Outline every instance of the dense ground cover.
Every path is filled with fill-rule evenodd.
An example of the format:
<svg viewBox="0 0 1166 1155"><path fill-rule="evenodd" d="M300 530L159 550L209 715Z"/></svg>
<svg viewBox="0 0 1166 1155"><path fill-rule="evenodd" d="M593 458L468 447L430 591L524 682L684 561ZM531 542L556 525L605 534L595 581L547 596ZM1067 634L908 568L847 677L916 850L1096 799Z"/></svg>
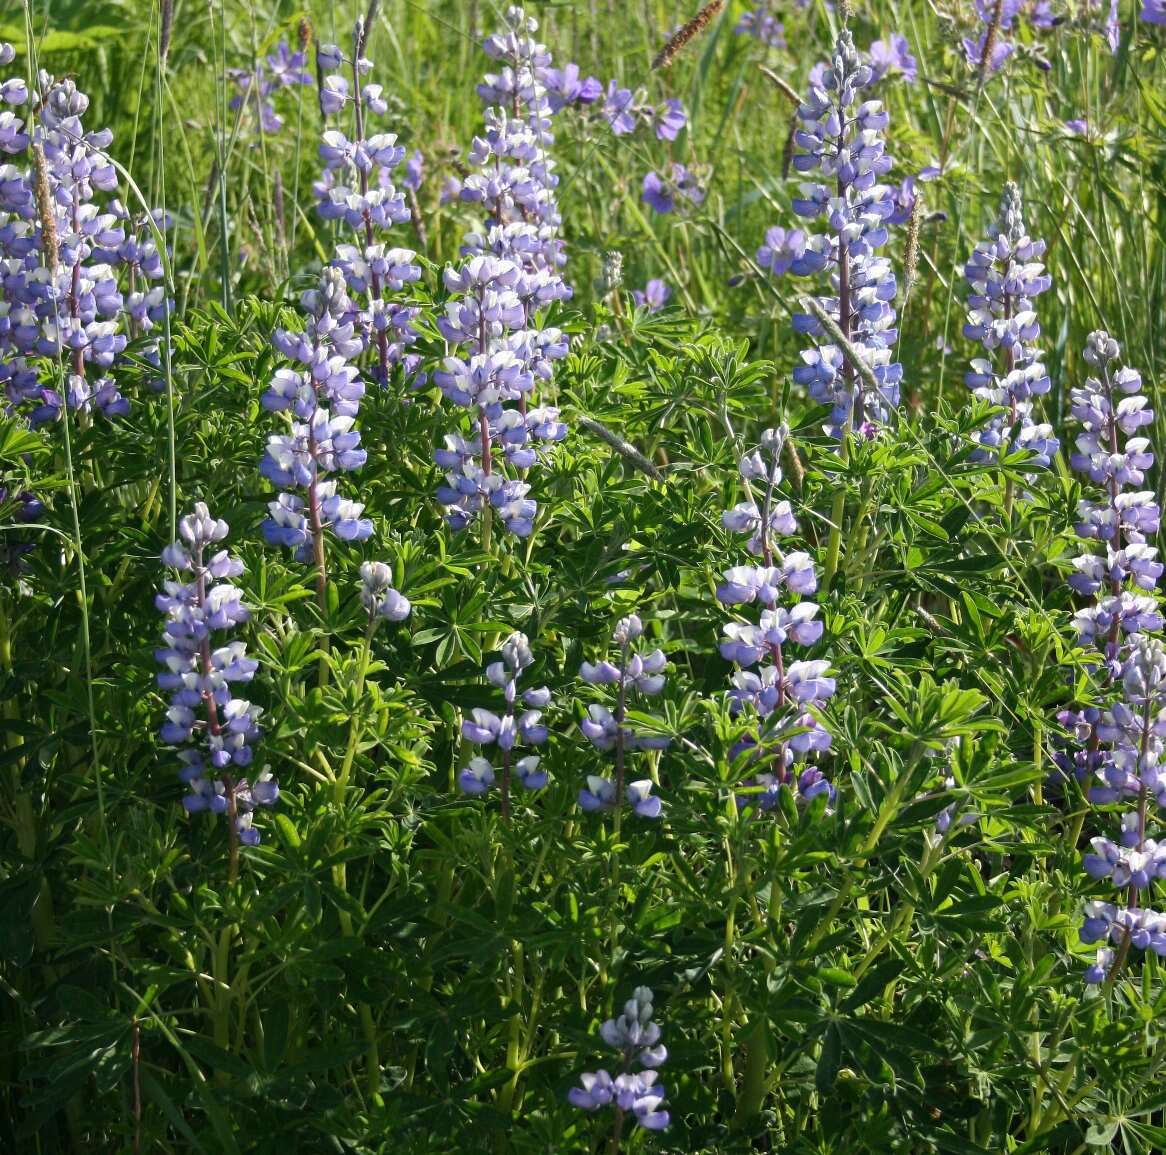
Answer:
<svg viewBox="0 0 1166 1155"><path fill-rule="evenodd" d="M1166 12L1160 1L828 5L575 0L513 8L470 0L332 5L8 1L0 16L0 697L0 1143L10 1152L1077 1152L1166 1149L1160 1039L1166 916L1158 913L1166 664L1157 588L1166 288Z"/></svg>

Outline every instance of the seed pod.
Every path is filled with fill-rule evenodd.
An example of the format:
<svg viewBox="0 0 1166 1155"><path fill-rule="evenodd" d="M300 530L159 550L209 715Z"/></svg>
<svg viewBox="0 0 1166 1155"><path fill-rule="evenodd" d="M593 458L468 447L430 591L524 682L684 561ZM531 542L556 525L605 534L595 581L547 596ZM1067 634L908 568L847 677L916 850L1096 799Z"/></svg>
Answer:
<svg viewBox="0 0 1166 1155"><path fill-rule="evenodd" d="M725 7L725 0L711 0L690 20L685 24L665 43L652 62L652 71L668 68L679 54L695 38L709 26L714 18Z"/></svg>
<svg viewBox="0 0 1166 1155"><path fill-rule="evenodd" d="M310 18L305 15L300 20L297 29L297 35L298 47L301 52L306 52L313 39L313 27Z"/></svg>

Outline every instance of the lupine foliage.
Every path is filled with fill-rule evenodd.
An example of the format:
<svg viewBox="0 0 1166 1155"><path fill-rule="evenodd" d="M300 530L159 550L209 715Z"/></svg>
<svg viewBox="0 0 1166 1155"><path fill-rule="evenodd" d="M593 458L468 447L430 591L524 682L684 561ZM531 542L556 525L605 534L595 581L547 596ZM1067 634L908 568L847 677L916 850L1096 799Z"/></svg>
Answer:
<svg viewBox="0 0 1166 1155"><path fill-rule="evenodd" d="M4 1152L360 1153L545 1152L1038 1153L1166 1150L1161 1039L1166 949L1166 653L1159 596L1166 266L1166 13L1160 0L996 0L930 5L575 0L520 9L462 0L290 4L11 0L0 12L0 1142Z"/></svg>

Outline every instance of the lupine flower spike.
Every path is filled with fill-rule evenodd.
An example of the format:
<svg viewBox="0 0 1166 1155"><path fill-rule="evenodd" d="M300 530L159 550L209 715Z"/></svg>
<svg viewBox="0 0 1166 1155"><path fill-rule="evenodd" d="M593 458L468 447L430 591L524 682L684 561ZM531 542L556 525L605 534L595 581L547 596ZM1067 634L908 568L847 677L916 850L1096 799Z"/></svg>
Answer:
<svg viewBox="0 0 1166 1155"><path fill-rule="evenodd" d="M325 127L319 151L324 164L323 177L314 185L318 212L324 220L345 222L357 242L338 245L333 264L342 272L350 295L363 300L364 307L352 306L349 317L366 348L375 348L376 377L382 386L387 385L391 368L401 364L409 376L415 373L419 361L406 350L417 339L413 324L420 310L414 304L390 298L421 277L414 250L386 246L379 234L392 226L409 222L412 215L404 194L395 186L393 173L406 157L394 133L369 133L367 118L387 112L382 86L364 81L373 65L364 55L369 33L363 16L355 24L351 57L346 57L336 45L321 45L319 52L321 110L330 118L352 110L352 138L338 127Z"/></svg>
<svg viewBox="0 0 1166 1155"><path fill-rule="evenodd" d="M252 681L259 664L247 656L244 642L220 640L222 635L248 620L249 613L231 580L243 573L243 564L224 550L208 551L229 533L226 522L212 518L203 502L179 522L180 538L163 551L162 562L190 580L166 580L155 604L164 617L163 646L155 654L163 669L157 676L158 686L171 695L161 738L166 744L181 747L182 779L190 788L183 801L187 811L226 814L232 823L232 844L256 845L261 837L252 824L255 808L275 804L279 793L278 785L267 769L250 780L244 774L253 761L253 748L260 735L258 721L262 708L234 695L233 685Z"/></svg>
<svg viewBox="0 0 1166 1155"><path fill-rule="evenodd" d="M617 651L616 661L583 662L580 675L587 684L614 686L616 698L614 710L602 704L591 704L579 728L597 750L615 753L615 779L594 775L588 776L587 786L579 792L578 803L587 812L621 808L626 800L638 816L656 819L662 812L661 800L651 793L653 782L649 778L625 783L626 756L634 751L666 749L670 742L668 738L639 733L625 723L630 695L656 696L664 689L666 678L663 672L668 660L659 648L643 655L633 648L644 632L640 617L634 614L619 620L613 634L613 643Z"/></svg>
<svg viewBox="0 0 1166 1155"><path fill-rule="evenodd" d="M535 391L552 379L554 362L567 354L567 342L560 330L540 325L539 313L551 303L569 298L572 291L559 272L565 260L555 191L558 181L548 149L553 144L552 117L564 105L551 97L547 83L563 79L550 73L550 54L533 36L538 24L514 6L507 11L505 31L486 39L486 52L503 65L497 74L488 74L478 90L487 107L485 133L475 139L469 160L475 170L459 189L462 201L481 206L487 217L482 230L469 233L463 243L464 266L445 270L445 284L453 297L438 325L447 341L463 350L447 358L435 378L445 398L470 411L469 439L461 431L448 435L434 459L447 473L437 499L450 510L446 518L454 529L463 529L488 509L497 515L504 528L520 537L530 535L538 508L521 476L538 459L538 446L563 440L567 432L556 408L534 404Z"/></svg>
<svg viewBox="0 0 1166 1155"><path fill-rule="evenodd" d="M1074 560L1069 585L1092 603L1077 611L1074 621L1081 644L1096 653L1095 670L1105 687L1109 705L1059 714L1058 721L1074 734L1082 749L1058 759L1064 771L1078 774L1090 800L1100 805L1129 801L1132 809L1123 817L1118 841L1096 836L1083 864L1090 877L1130 891L1129 906L1102 900L1088 902L1080 936L1083 944L1105 943L1084 976L1089 983L1100 983L1133 946L1166 957L1166 917L1147 908L1140 894L1166 873L1166 848L1148 836L1149 806L1166 806L1166 648L1156 634L1164 623L1153 593L1164 569L1149 541L1159 530L1160 510L1152 491L1141 488L1155 457L1141 429L1151 427L1154 415L1141 391L1141 377L1135 370L1117 366L1120 354L1117 342L1100 330L1089 336L1084 357L1096 375L1071 392L1072 414L1083 426L1069 464L1096 486L1096 495L1081 499L1076 532L1084 542L1097 544Z"/></svg>
<svg viewBox="0 0 1166 1155"><path fill-rule="evenodd" d="M964 270L970 289L964 335L982 345L987 356L974 359L964 380L975 396L1007 409L978 434L980 460L991 460L1013 449L1024 449L1035 455L1033 464L1046 468L1060 446L1049 424L1033 422L1033 398L1049 393L1050 380L1035 343L1040 337L1040 323L1034 308L1034 298L1049 288L1051 281L1039 259L1045 251L1045 242L1030 238L1025 227L1020 189L1012 182L1006 185L998 219L988 238L977 245ZM1020 423L1014 444L1008 443L1008 435Z"/></svg>
<svg viewBox="0 0 1166 1155"><path fill-rule="evenodd" d="M364 505L341 496L335 477L362 467L367 457L354 423L365 388L356 369L348 361L361 351L362 343L351 320L353 309L341 272L331 267L323 269L319 286L304 293L300 301L307 323L303 333L278 329L272 341L277 350L299 367L278 369L261 401L268 411L289 413L288 432L271 435L259 471L282 491L268 506L270 515L261 526L267 542L294 549L297 560L314 562L317 574L317 596L323 607L326 584L325 528L344 541L365 540L372 535L372 522L362 516Z"/></svg>
<svg viewBox="0 0 1166 1155"><path fill-rule="evenodd" d="M778 276L788 270L799 276L829 272L833 293L817 299L873 372L878 388L868 388L840 348L828 342L802 354L802 364L793 369L794 382L806 386L815 402L832 406L826 431L837 439L852 431L871 438L898 403L902 367L891 359L897 335L895 310L896 280L889 260L878 253L887 242L887 222L896 209L893 191L880 181L892 167L882 138L889 119L881 101L863 98L875 80L875 72L858 54L848 30L840 32L831 62L823 68L797 112L801 125L795 134L794 168L800 173L820 172L821 183L804 183L792 206L806 220L825 219L827 231L807 237L803 230L771 230L757 261ZM802 313L793 319L797 331L821 337L824 332L817 318Z"/></svg>
<svg viewBox="0 0 1166 1155"><path fill-rule="evenodd" d="M540 756L532 754L515 758L515 747L521 744L538 747L547 742L548 730L542 719L542 711L551 703L551 691L545 686L527 689L519 696L517 684L522 674L534 661L527 637L522 632L514 632L504 642L501 649L502 661L491 663L486 669L486 679L501 692L506 707L498 713L482 708L474 708L462 725L462 735L467 741L481 746L496 745L501 759L500 775L489 759L481 755L473 757L460 773L459 784L468 795L485 795L500 776L501 806L503 818L509 819L511 786L515 778L525 790L539 790L546 786L549 776L540 766Z"/></svg>
<svg viewBox="0 0 1166 1155"><path fill-rule="evenodd" d="M836 691L827 659L789 661L789 645L813 646L824 633L816 603L801 599L817 590L817 577L811 556L803 551L784 552L777 542L798 532L789 501L778 496L782 477L780 463L786 434L784 428L765 431L758 449L740 459L739 469L748 497L722 515L722 524L731 531L749 535L748 548L759 563L729 568L717 590L717 598L726 606L762 606L759 622L734 620L723 627L722 656L740 667L733 675L729 701L734 714L757 717L757 736L744 739L733 752L735 756L756 747L751 763L766 767L755 774L738 800L741 806L755 804L763 811L775 806L781 786L788 785L806 803L823 792L833 799L833 788L816 766L797 766L830 749L831 737L812 711Z"/></svg>
<svg viewBox="0 0 1166 1155"><path fill-rule="evenodd" d="M667 1049L659 1042L661 1031L653 1020L653 992L645 987L638 987L625 1005L622 1014L605 1022L599 1030L603 1041L621 1056L621 1071L613 1078L606 1069L581 1074L579 1086L569 1090L568 1099L573 1106L591 1112L597 1112L609 1106L617 1109L616 1142L625 1117L631 1117L637 1126L654 1131L663 1130L669 1126L669 1114L664 1108L665 1090L657 1081L659 1067L667 1060Z"/></svg>
<svg viewBox="0 0 1166 1155"><path fill-rule="evenodd" d="M86 131L82 121L90 100L70 79L58 80L41 70L30 93L26 81L16 76L0 84L0 152L6 160L0 181L0 261L3 267L3 323L0 327L0 374L9 410L25 410L32 425L56 420L64 404L86 416L96 410L108 417L124 416L130 409L112 373L126 346L128 337L145 333L171 306L162 289L149 290L144 282L161 278L161 266L152 240L138 241L127 235L128 214L116 199L102 204L101 195L117 192L118 175L106 152L113 138L110 130ZM66 376L64 398L41 379L36 362L42 358L63 361ZM10 64L16 55L10 44L0 44L0 66ZM127 269L128 297L118 279L118 267ZM26 105L30 111L26 120L12 110ZM146 359L157 359L149 344L141 350Z"/></svg>

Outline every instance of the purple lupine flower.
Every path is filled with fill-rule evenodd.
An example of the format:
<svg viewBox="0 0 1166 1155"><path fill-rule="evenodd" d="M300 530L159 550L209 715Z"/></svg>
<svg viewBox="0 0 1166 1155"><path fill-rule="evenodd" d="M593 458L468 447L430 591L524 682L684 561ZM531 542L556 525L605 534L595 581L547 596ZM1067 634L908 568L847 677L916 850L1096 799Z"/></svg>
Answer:
<svg viewBox="0 0 1166 1155"><path fill-rule="evenodd" d="M768 245L759 252L779 274L787 269L800 276L830 271L836 294L818 298L861 354L877 380L877 389L869 388L835 345L826 343L804 353L793 373L794 382L806 386L815 402L832 406L826 432L835 437L886 421L890 410L898 406L901 366L890 359L897 336L893 303L897 287L890 262L877 254L888 238L886 223L896 207L891 189L879 182L891 167L882 136L888 117L880 101L863 98L873 81L873 69L860 58L849 32L842 30L829 66L811 72L810 94L797 111L801 126L794 135L799 151L792 162L799 173L821 172L822 183L804 183L792 208L805 219L825 218L828 231L808 237L800 254L786 264L780 245ZM816 317L798 314L793 321L797 331L824 337ZM789 244L790 235L776 240Z"/></svg>
<svg viewBox="0 0 1166 1155"><path fill-rule="evenodd" d="M979 242L964 269L970 288L965 336L981 344L988 356L974 359L964 381L976 397L1007 409L976 436L981 448L976 454L978 460L990 460L1015 449L1026 449L1034 454L1033 464L1046 468L1059 447L1050 425L1033 422L1033 398L1050 392L1050 380L1034 342L1040 337L1039 320L1033 306L1034 298L1048 289L1052 283L1039 259L1045 251L1044 241L1031 239L1025 226L1019 188L1011 182L1006 185L998 219L986 240ZM1008 441L1008 433L1020 423L1014 443Z"/></svg>
<svg viewBox="0 0 1166 1155"><path fill-rule="evenodd" d="M542 720L544 710L551 702L551 692L546 686L530 688L518 694L518 680L535 661L526 635L516 631L505 640L501 648L502 660L490 663L486 669L487 682L502 692L504 708L500 713L476 707L462 724L462 738L477 745L496 745L501 755L501 811L506 820L510 815L510 786L515 778L526 790L535 791L547 786L548 774L540 768L540 758L534 754L515 759L513 752L517 745L541 746L548 740L549 732ZM473 757L459 775L459 784L464 792L471 795L482 795L488 792L497 777L494 767L486 757L479 755Z"/></svg>
<svg viewBox="0 0 1166 1155"><path fill-rule="evenodd" d="M282 119L276 112L272 97L275 92L285 87L311 85L313 80L306 67L306 57L303 51L291 52L286 42L281 41L274 52L257 60L253 69L229 68L226 73L237 89L236 95L231 99L229 107L233 110L254 109L261 131L266 134L278 133L283 125Z"/></svg>
<svg viewBox="0 0 1166 1155"><path fill-rule="evenodd" d="M129 402L119 391L113 372L127 345L126 329L134 337L161 318L171 305L164 292L145 283L161 277L162 269L152 242L136 244L126 238L128 215L116 199L103 203L101 196L117 192L118 175L106 152L113 140L110 130L86 131L82 121L90 101L71 79L59 81L41 70L31 92L23 80L4 83L2 100L8 107L28 104L35 113L27 122L6 106L0 113L0 152L8 159L0 185L0 259L4 264L4 323L0 327L0 375L10 410L25 409L33 426L57 420L64 405L86 416L97 410L110 418L128 414ZM59 359L65 367L64 395L41 381L37 364L43 359ZM0 55L10 63L15 52L7 45ZM157 347L147 344L141 352L150 360ZM43 165L43 185L38 181L37 165ZM164 216L155 213L156 222L165 228Z"/></svg>
<svg viewBox="0 0 1166 1155"><path fill-rule="evenodd" d="M179 521L179 539L162 551L162 562L191 580L166 580L155 602L166 619L162 646L155 655L162 668L156 683L171 696L160 736L166 745L180 746L181 777L190 789L183 801L187 812L211 811L231 816L234 837L247 846L259 843L259 832L251 824L254 807L272 805L278 799L278 785L266 769L249 780L240 773L252 764L261 708L233 694L233 685L252 681L259 664L246 656L245 643L215 638L250 619L240 592L230 581L243 572L243 565L225 550L207 551L227 536L227 523L211 517L204 502Z"/></svg>
<svg viewBox="0 0 1166 1155"><path fill-rule="evenodd" d="M806 249L806 232L798 228L787 230L779 226L775 226L767 230L765 242L757 251L756 258L758 265L766 272L775 277L783 276L796 261L803 257Z"/></svg>
<svg viewBox="0 0 1166 1155"><path fill-rule="evenodd" d="M1076 440L1076 451L1070 455L1070 467L1085 475L1101 490L1096 497L1083 498L1078 507L1077 535L1084 540L1104 542L1105 558L1088 553L1076 560L1069 582L1078 593L1099 600L1077 612L1074 620L1083 645L1100 642L1104 658L1115 677L1118 673L1121 639L1161 628L1161 616L1153 598L1123 587L1128 583L1138 591L1153 590L1162 572L1155 547L1148 545L1147 536L1157 533L1161 514L1151 489L1129 489L1141 485L1155 458L1145 437L1135 435L1153 421L1153 413L1141 392L1141 376L1133 369L1113 367L1121 353L1116 342L1101 330L1088 337L1085 359L1098 374L1071 391L1071 413L1085 428Z"/></svg>
<svg viewBox="0 0 1166 1155"><path fill-rule="evenodd" d="M372 623L382 620L397 622L405 620L411 612L411 602L392 587L392 572L389 566L381 562L363 562L360 567L361 585L360 596L362 604L369 614Z"/></svg>
<svg viewBox="0 0 1166 1155"><path fill-rule="evenodd" d="M300 301L307 323L304 332L277 330L272 340L276 350L299 367L277 370L261 402L267 411L289 414L287 432L270 435L259 472L282 492L268 505L269 513L261 528L268 543L294 549L297 560L323 562L323 531L328 528L342 541L364 540L372 535L372 521L361 516L364 506L339 495L335 475L359 469L367 459L354 423L365 388L357 370L348 362L363 348L352 319L356 310L347 293L343 275L336 267L324 268L318 287L304 292Z"/></svg>
<svg viewBox="0 0 1166 1155"><path fill-rule="evenodd" d="M898 75L908 83L915 83L918 73L916 59L910 51L910 45L905 36L895 33L886 40L877 40L872 43L870 49L870 60L876 82L887 75Z"/></svg>
<svg viewBox="0 0 1166 1155"><path fill-rule="evenodd" d="M977 70L984 66L984 55L987 48L988 34L986 30L976 38L963 38L962 45L967 63L973 68ZM1016 47L1009 41L998 36L993 43L986 67L990 72L998 72L1014 52Z"/></svg>
<svg viewBox="0 0 1166 1155"><path fill-rule="evenodd" d="M1166 25L1166 0L1143 0L1143 5L1139 13L1139 20L1145 23L1161 25Z"/></svg>
<svg viewBox="0 0 1166 1155"><path fill-rule="evenodd" d="M484 231L467 233L462 248L465 265L445 271L446 288L461 299L450 301L438 325L449 344L460 346L433 377L447 399L470 411L469 427L447 436L445 447L434 455L447 480L437 493L452 528L463 529L489 509L508 531L522 537L531 534L538 508L527 482L503 471L527 471L548 448L568 433L555 408L533 404L537 389L553 378L554 364L569 351L562 331L541 325L541 312L554 302L569 299L572 291L559 272L565 260L556 195L558 179L548 150L553 143L552 118L569 101L550 98L548 80L573 93L572 100L590 98L590 82L578 82L578 69L552 74L548 50L534 38L538 23L514 6L506 11L506 29L485 41L488 54L504 66L478 89L488 106L484 134L476 138L468 160L474 171L463 181L459 196L464 202L482 205L487 215Z"/></svg>
<svg viewBox="0 0 1166 1155"><path fill-rule="evenodd" d="M687 114L681 101L675 98L671 98L664 101L654 112L652 117L657 138L661 140L674 141L687 124Z"/></svg>
<svg viewBox="0 0 1166 1155"><path fill-rule="evenodd" d="M757 601L764 607L757 622L733 620L723 627L722 656L739 667L732 677L729 699L733 714L752 713L757 717L757 733L742 740L733 751L734 758L749 751L748 766L755 771L745 783L738 805L757 802L759 809L770 809L782 784L793 787L805 803L821 792L833 797L833 789L816 768L798 764L831 748L830 736L812 711L835 693L835 680L828 676L829 662L822 660L789 661L789 645L813 646L824 633L816 604L799 598L815 591L817 582L812 559L804 551L782 552L776 540L796 534L798 528L789 501L779 496L782 474L780 463L786 432L783 428L764 431L759 448L742 456L738 466L747 498L722 514L722 525L733 533L748 534L748 549L762 564L730 567L716 593L724 605L747 605ZM784 590L796 598L790 606L779 604Z"/></svg>
<svg viewBox="0 0 1166 1155"><path fill-rule="evenodd" d="M669 1125L669 1114L664 1108L665 1090L658 1082L658 1069L667 1059L667 1050L660 1042L660 1028L653 1020L653 994L649 988L638 987L620 1015L603 1023L600 1029L601 1039L622 1056L622 1071L613 1078L605 1069L582 1073L579 1086L568 1091L568 1101L575 1107L592 1112L614 1105L623 1115L630 1115L639 1126L649 1130L663 1130Z"/></svg>
<svg viewBox="0 0 1166 1155"><path fill-rule="evenodd" d="M615 135L628 135L635 131L637 121L633 101L633 94L630 90L620 88L614 79L609 82L603 109L603 113Z"/></svg>
<svg viewBox="0 0 1166 1155"><path fill-rule="evenodd" d="M1112 54L1116 54L1120 45L1121 29L1119 4L1121 0L1110 0L1105 27L1107 43Z"/></svg>
<svg viewBox="0 0 1166 1155"><path fill-rule="evenodd" d="M1097 487L1095 494L1080 500L1077 532L1082 541L1104 544L1104 553L1088 551L1075 559L1068 581L1076 593L1092 600L1073 617L1081 645L1097 650L1095 668L1103 679L1108 702L1101 708L1063 712L1057 717L1083 749L1057 757L1062 770L1079 775L1089 799L1100 806L1133 798L1138 808L1122 818L1120 842L1096 836L1082 866L1090 877L1136 894L1163 876L1166 854L1147 834L1147 804L1166 806L1166 646L1154 634L1164 626L1153 592L1164 570L1146 533L1157 533L1161 515L1152 490L1128 490L1142 484L1155 459L1147 438L1136 435L1153 423L1153 413L1141 393L1142 379L1134 369L1116 367L1120 354L1118 343L1101 330L1088 336L1084 357L1096 374L1071 392L1071 415L1084 426L1069 464ZM1091 901L1080 936L1086 946L1104 939L1166 954L1166 923L1151 911ZM1089 966L1084 979L1099 983L1113 960L1112 955Z"/></svg>
<svg viewBox="0 0 1166 1155"><path fill-rule="evenodd" d="M569 62L563 69L546 68L542 69L542 81L545 86L551 112L556 113L569 106L579 104L593 104L603 96L604 90L600 81L593 77L581 79L578 65Z"/></svg>
<svg viewBox="0 0 1166 1155"><path fill-rule="evenodd" d="M660 649L642 653L633 648L643 633L643 625L638 615L632 614L618 622L613 633L613 643L617 650L616 661L583 662L580 671L581 679L591 685L614 687L616 698L614 710L600 703L589 704L586 717L580 723L580 730L596 749L603 752L614 751L616 768L615 781L595 775L588 778L588 785L579 794L579 804L587 812L620 808L626 801L640 817L655 818L661 813L661 801L651 794L652 781L645 779L625 784L626 755L639 751L664 750L671 744L668 738L638 732L626 723L626 711L630 695L655 696L664 690L667 660Z"/></svg>
<svg viewBox="0 0 1166 1155"><path fill-rule="evenodd" d="M386 292L396 295L422 275L412 250L387 247L377 236L391 227L409 222L414 217L406 194L414 194L421 177L421 157L417 152L406 164L401 190L394 184L394 172L407 156L394 133L369 132L368 118L388 110L381 86L365 80L373 65L364 55L368 31L363 16L355 22L351 58L332 45L318 51L322 81L321 106L327 117L352 109L352 132L326 126L318 149L325 168L313 187L319 216L326 221L342 221L355 236L356 244L339 244L332 264L343 273L349 293L363 300L363 308L352 302L346 321L353 324L365 349L376 349L376 379L385 387L395 366L412 367L408 347L418 339L414 324L420 309L409 302L385 297Z"/></svg>
<svg viewBox="0 0 1166 1155"><path fill-rule="evenodd" d="M633 300L637 308L643 308L649 313L654 313L665 307L671 297L672 290L667 283L659 279L650 279L646 284L643 290L633 290Z"/></svg>
<svg viewBox="0 0 1166 1155"><path fill-rule="evenodd" d="M743 13L734 30L735 34L751 36L767 47L782 50L787 47L782 22L770 12L770 5L767 0L763 0L753 8Z"/></svg>
<svg viewBox="0 0 1166 1155"><path fill-rule="evenodd" d="M662 177L654 171L647 173L644 178L642 188L642 199L656 211L663 214L672 213L679 199L686 200L696 207L703 202L705 194L697 176L681 163L672 163L670 172Z"/></svg>

